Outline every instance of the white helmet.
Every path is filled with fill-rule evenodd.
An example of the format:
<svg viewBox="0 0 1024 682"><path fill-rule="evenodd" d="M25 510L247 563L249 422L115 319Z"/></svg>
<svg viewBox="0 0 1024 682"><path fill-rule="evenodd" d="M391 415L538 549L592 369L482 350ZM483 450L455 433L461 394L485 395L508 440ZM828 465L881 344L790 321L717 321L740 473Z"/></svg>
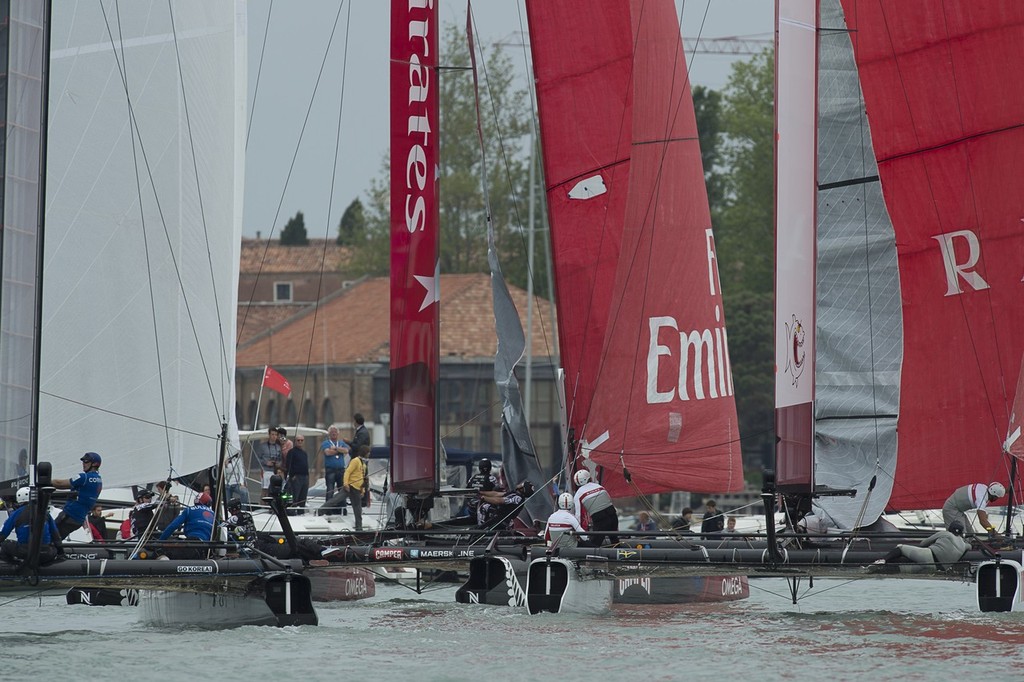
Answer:
<svg viewBox="0 0 1024 682"><path fill-rule="evenodd" d="M577 487L581 487L586 484L590 482L591 478L589 471L582 469L575 473L573 479Z"/></svg>
<svg viewBox="0 0 1024 682"><path fill-rule="evenodd" d="M572 494L566 492L560 494L557 501L557 505L559 509L568 510L574 510L574 499Z"/></svg>
<svg viewBox="0 0 1024 682"><path fill-rule="evenodd" d="M988 494L991 498L996 499L1003 497L1006 493L1005 488L1001 483L997 482L992 482L988 487Z"/></svg>
<svg viewBox="0 0 1024 682"><path fill-rule="evenodd" d="M16 495L16 502L19 504L24 504L30 502L30 494L31 492L29 487L22 487L17 490Z"/></svg>

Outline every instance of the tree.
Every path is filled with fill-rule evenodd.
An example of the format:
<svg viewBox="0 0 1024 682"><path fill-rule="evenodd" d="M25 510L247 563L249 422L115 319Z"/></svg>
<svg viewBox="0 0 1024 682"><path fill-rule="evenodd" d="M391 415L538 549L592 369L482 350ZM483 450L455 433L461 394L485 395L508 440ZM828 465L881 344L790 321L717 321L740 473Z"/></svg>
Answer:
<svg viewBox="0 0 1024 682"><path fill-rule="evenodd" d="M489 202L501 262L510 283L525 287L527 274L526 261L526 238L521 225L525 223L529 160L525 150L530 119L528 91L514 84L516 70L500 46L493 47L483 60L478 60L480 87L480 107L486 159L486 170L482 163L476 130L477 117L472 75L466 68L470 63L464 30L461 26L450 25L445 28L441 48L443 69L437 77L440 88L440 188L441 272L446 273L484 272L488 270L486 255L486 207ZM387 272L390 237L389 166L386 159L380 177L371 183L366 206L366 239L357 245L353 260L356 269L363 274L383 274ZM481 177L486 180L487 202L482 191Z"/></svg>
<svg viewBox="0 0 1024 682"><path fill-rule="evenodd" d="M735 64L722 98L721 119L721 166L729 171L719 176L721 193L713 199L712 214L715 218L716 241L728 327L730 352L744 456L748 471L760 468L765 451L772 447L774 436L773 256L774 252L773 205L774 58L771 49L749 60Z"/></svg>
<svg viewBox="0 0 1024 682"><path fill-rule="evenodd" d="M343 246L355 246L366 239L366 221L362 202L357 198L352 201L343 214L338 227L338 235L336 243Z"/></svg>
<svg viewBox="0 0 1024 682"><path fill-rule="evenodd" d="M694 86L691 91L695 112L708 198L712 213L712 225L717 224L715 211L721 209L724 196L723 178L719 169L722 143L722 97L720 92L701 86Z"/></svg>
<svg viewBox="0 0 1024 682"><path fill-rule="evenodd" d="M304 222L304 217L302 212L298 211L295 216L288 220L280 235L280 244L284 246L303 246L308 245L308 240L306 228Z"/></svg>

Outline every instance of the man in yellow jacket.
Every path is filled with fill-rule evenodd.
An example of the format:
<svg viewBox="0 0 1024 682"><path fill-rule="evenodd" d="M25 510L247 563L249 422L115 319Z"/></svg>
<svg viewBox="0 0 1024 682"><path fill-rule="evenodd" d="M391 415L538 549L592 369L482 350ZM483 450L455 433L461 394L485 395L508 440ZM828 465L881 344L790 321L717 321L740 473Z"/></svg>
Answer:
<svg viewBox="0 0 1024 682"><path fill-rule="evenodd" d="M362 531L362 501L364 490L368 487L367 468L365 461L369 454L369 448L365 445L358 448L345 471L343 482L343 487L347 494L355 515L355 531Z"/></svg>

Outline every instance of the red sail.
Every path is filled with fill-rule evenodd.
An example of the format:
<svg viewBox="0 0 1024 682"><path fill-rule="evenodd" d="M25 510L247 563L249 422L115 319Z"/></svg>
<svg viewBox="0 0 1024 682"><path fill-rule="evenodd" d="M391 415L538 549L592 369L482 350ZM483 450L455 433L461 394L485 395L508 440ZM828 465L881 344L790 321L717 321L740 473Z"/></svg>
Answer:
<svg viewBox="0 0 1024 682"><path fill-rule="evenodd" d="M439 142L437 73L439 24L436 4L427 0L393 0L391 7L391 364L392 487L396 492L423 492L437 489L436 457L438 433L435 402L439 360L438 281L439 210L436 174Z"/></svg>
<svg viewBox="0 0 1024 682"><path fill-rule="evenodd" d="M1005 462L1001 460L1013 395L1012 391L1024 345L1024 310L1021 279L1024 272L1024 178L1019 169L1024 148L1024 2L939 3L922 0L842 0L858 66L884 198L895 231L903 306L904 356L900 382L897 467L890 508L898 509L938 507L954 488L970 483L1005 480Z"/></svg>
<svg viewBox="0 0 1024 682"><path fill-rule="evenodd" d="M570 422L590 458L605 469L601 480L613 496L676 490L722 492L742 489L743 477L720 288L697 133L681 40L673 2L602 3L600 13L573 12L570 32L558 21L568 10L539 3L528 4L544 147L558 299L561 352L566 371Z"/></svg>
<svg viewBox="0 0 1024 682"><path fill-rule="evenodd" d="M564 372L569 427L577 437L583 433L599 368L624 221L631 143L632 84L632 38L629 23L629 4L623 1L603 2L600 11L582 11L577 3L526 0L546 183L558 317L559 351Z"/></svg>

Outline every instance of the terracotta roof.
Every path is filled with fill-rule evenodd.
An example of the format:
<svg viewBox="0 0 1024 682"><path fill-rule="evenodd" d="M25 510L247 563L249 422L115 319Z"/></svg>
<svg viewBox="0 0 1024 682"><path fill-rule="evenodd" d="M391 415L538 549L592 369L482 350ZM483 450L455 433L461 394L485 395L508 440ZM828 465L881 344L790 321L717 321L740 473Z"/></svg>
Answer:
<svg viewBox="0 0 1024 682"><path fill-rule="evenodd" d="M273 326L277 325L309 307L310 303L254 303L240 302L237 311L237 345L241 345L266 331Z"/></svg>
<svg viewBox="0 0 1024 682"><path fill-rule="evenodd" d="M241 244L241 254L240 271L243 276L248 275L278 273L314 273L320 271L322 262L324 271L337 271L350 262L351 250L347 247L338 246L334 240L310 239L307 246L282 246L278 240L247 239L243 238Z"/></svg>
<svg viewBox="0 0 1024 682"><path fill-rule="evenodd" d="M269 364L278 367L387 361L389 351L390 319L390 280L385 277L367 279L322 299L319 307L310 305L271 328L252 336L243 333L245 340L239 344L236 362L239 367L255 367ZM497 344L491 297L490 275L480 274L441 275L441 358L493 359ZM553 356L555 332L551 327L551 303L535 296L533 347L533 356ZM511 293L525 327L527 295L522 289L512 288Z"/></svg>

